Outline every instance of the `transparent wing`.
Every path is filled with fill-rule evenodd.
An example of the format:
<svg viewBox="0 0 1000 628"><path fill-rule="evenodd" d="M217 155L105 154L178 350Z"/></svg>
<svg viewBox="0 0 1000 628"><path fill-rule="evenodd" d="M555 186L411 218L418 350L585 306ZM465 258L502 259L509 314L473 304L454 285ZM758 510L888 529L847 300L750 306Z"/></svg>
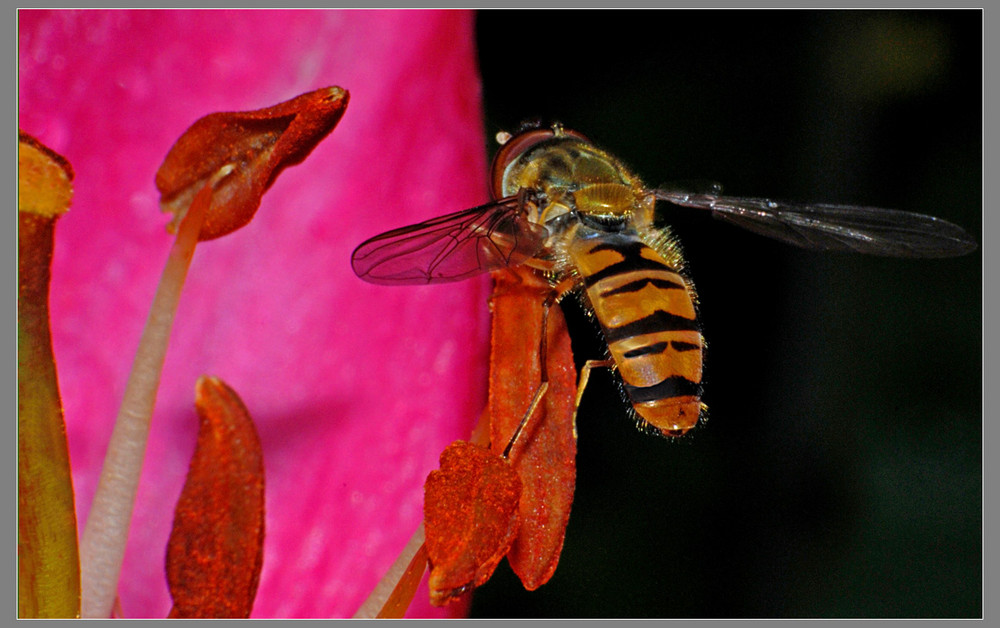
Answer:
<svg viewBox="0 0 1000 628"><path fill-rule="evenodd" d="M352 268L361 279L376 284L420 284L459 281L481 273L518 264L534 256L541 249L548 234L546 228L526 220L520 197L509 197L489 204L436 218L425 222L393 230L369 239L356 248L352 255Z"/></svg>
<svg viewBox="0 0 1000 628"><path fill-rule="evenodd" d="M657 198L681 206L712 210L714 216L759 234L809 249L851 251L876 255L906 257L949 257L969 253L977 248L977 242L960 227L941 219L921 214L869 207L823 204L807 204L773 201L768 199L732 197L714 193L691 193L663 188L651 191Z"/></svg>

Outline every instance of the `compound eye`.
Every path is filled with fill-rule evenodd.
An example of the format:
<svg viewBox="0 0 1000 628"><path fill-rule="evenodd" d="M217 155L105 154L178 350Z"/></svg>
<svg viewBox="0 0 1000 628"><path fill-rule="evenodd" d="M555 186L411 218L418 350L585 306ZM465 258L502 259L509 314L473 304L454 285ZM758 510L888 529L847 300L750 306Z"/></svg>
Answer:
<svg viewBox="0 0 1000 628"><path fill-rule="evenodd" d="M569 129L564 129L560 124L556 124L551 128L532 128L507 139L495 155L491 167L491 191L496 201L503 197L503 180L504 174L510 164L539 143L558 137L571 137L589 143L589 139L580 133Z"/></svg>
<svg viewBox="0 0 1000 628"><path fill-rule="evenodd" d="M492 193L495 200L499 200L503 196L502 187L504 173L510 164L535 145L554 137L553 131L549 129L533 129L509 138L498 151L495 155L491 166L492 188Z"/></svg>
<svg viewBox="0 0 1000 628"><path fill-rule="evenodd" d="M591 143L588 137L581 133L577 131L571 129L567 129L559 126L557 135L562 136L566 136L574 138L582 141L587 143Z"/></svg>

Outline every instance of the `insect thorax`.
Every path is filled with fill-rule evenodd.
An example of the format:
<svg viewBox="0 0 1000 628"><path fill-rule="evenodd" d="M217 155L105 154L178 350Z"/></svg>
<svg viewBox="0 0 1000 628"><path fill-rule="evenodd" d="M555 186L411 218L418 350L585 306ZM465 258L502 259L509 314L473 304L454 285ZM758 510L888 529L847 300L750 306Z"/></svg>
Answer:
<svg viewBox="0 0 1000 628"><path fill-rule="evenodd" d="M603 222L613 229L619 224L643 222L651 218L652 201L642 182L614 157L589 143L573 137L558 136L532 147L509 164L503 174L503 194L514 195L521 189L531 190L537 197L537 214L530 218L543 224L565 213L576 212L583 218Z"/></svg>

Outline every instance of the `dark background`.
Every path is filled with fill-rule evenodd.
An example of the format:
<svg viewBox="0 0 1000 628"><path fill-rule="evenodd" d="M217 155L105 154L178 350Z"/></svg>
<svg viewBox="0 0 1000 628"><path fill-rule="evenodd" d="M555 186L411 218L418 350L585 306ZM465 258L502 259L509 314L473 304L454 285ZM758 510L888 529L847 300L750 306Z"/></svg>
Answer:
<svg viewBox="0 0 1000 628"><path fill-rule="evenodd" d="M595 372L580 409L577 493L559 567L549 584L527 593L504 562L473 600L472 616L611 617L972 617L981 615L981 458L982 382L980 253L948 260L904 260L796 250L713 220L701 211L668 208L698 291L707 349L704 400L710 407L708 423L678 443L640 433L626 415L610 374ZM960 224L981 242L981 125L982 25L980 12L766 11L482 11L478 29L488 133L513 128L530 116L562 121L622 158L650 184L696 179L720 181L728 194L891 207L935 215ZM576 307L568 307L578 362L601 356L600 339Z"/></svg>

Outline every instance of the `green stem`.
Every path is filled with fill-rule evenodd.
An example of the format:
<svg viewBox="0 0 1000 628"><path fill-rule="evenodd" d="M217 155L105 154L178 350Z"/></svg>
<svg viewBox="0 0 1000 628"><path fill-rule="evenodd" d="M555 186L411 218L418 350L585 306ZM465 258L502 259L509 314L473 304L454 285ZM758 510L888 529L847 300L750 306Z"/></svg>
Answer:
<svg viewBox="0 0 1000 628"><path fill-rule="evenodd" d="M26 618L64 618L80 616L80 582L75 511L67 443L50 334L48 300L55 217L19 211L18 388L18 616Z"/></svg>

